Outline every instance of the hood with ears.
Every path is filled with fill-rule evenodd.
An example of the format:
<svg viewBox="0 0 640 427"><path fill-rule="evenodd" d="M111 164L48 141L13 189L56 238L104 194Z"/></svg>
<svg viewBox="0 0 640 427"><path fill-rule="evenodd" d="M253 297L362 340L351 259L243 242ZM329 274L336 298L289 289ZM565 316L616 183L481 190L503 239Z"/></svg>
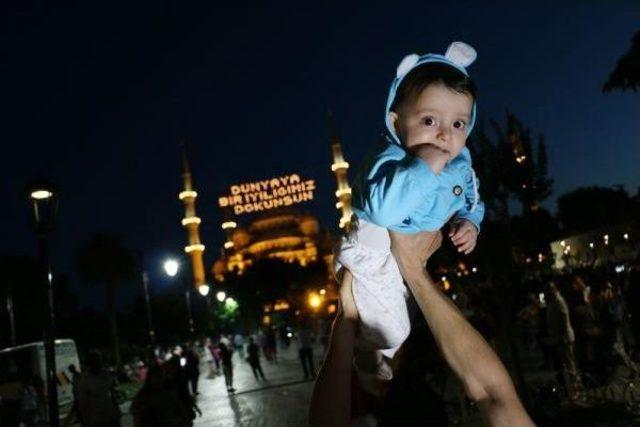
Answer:
<svg viewBox="0 0 640 427"><path fill-rule="evenodd" d="M397 90L403 80L414 68L427 63L443 63L451 66L463 73L464 75L469 76L466 68L474 62L477 56L475 49L469 45L462 42L453 42L448 48L444 56L437 54L426 54L421 56L416 54L412 54L405 57L398 66L396 76L391 85L386 105L385 114L385 123L387 131L395 143L402 145L390 120L389 113L395 99ZM474 99L470 120L470 122L467 127L467 136L472 130L476 120L476 103Z"/></svg>

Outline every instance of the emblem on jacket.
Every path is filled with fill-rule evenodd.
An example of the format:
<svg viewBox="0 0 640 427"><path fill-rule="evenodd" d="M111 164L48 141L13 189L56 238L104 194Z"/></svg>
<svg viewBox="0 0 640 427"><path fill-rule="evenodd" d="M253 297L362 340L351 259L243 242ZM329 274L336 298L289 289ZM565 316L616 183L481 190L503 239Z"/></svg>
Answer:
<svg viewBox="0 0 640 427"><path fill-rule="evenodd" d="M455 187L454 185L453 191L454 195L459 196L462 194L462 187L458 185L456 185Z"/></svg>

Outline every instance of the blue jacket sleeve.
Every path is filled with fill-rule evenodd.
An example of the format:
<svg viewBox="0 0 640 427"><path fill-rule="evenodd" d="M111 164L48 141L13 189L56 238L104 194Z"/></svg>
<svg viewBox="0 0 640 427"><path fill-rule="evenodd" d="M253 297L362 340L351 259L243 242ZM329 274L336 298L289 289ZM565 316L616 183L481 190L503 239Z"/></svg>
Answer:
<svg viewBox="0 0 640 427"><path fill-rule="evenodd" d="M427 203L429 195L433 193L437 187L437 177L422 160L409 154L398 146L390 145L387 149L375 157L363 183L360 196L361 208L371 222L382 227L387 227L399 224L421 205Z"/></svg>
<svg viewBox="0 0 640 427"><path fill-rule="evenodd" d="M473 223L479 232L481 228L480 225L484 217L485 209L484 202L480 199L479 190L479 182L476 176L475 172L471 166L471 160L468 151L463 162L460 163L460 169L462 173L464 181L465 206L456 213L454 221L459 221L465 219Z"/></svg>

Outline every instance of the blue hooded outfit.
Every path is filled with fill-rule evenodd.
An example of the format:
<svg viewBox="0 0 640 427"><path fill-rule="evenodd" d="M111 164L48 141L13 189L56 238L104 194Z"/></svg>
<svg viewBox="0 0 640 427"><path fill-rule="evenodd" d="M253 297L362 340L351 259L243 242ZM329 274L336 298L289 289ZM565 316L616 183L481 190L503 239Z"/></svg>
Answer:
<svg viewBox="0 0 640 427"><path fill-rule="evenodd" d="M429 54L421 56L411 55L405 58L399 66L398 75L393 81L388 96L385 113L386 134L365 161L364 165L354 184L353 207L358 218L397 232L412 233L438 230L453 217L455 221L466 219L473 223L479 231L484 214L484 203L480 200L478 190L479 184L472 166L470 151L464 146L459 155L448 163L439 175L434 174L426 163L404 149L389 119L389 113L395 99L397 90L406 75L413 69L424 64L437 62L449 65L468 76L467 70L456 62L450 58L450 52L456 47L460 47L461 43L453 43L446 55ZM470 122L467 128L469 134L474 127L476 115L476 106L474 101ZM470 48L467 44L462 49Z"/></svg>
<svg viewBox="0 0 640 427"><path fill-rule="evenodd" d="M400 64L390 89L385 112L386 133L365 160L354 186L352 203L357 220L352 221L352 230L336 248L335 270L339 279L343 267L349 270L353 277L352 289L361 324L361 333L356 343L356 367L358 363L358 353L374 351L379 357L377 379L391 379L392 371L381 356L392 357L411 331L407 307L408 291L390 249L389 230L406 233L440 230L451 218L455 221L467 219L479 229L484 213L484 205L479 197L477 179L471 165L471 155L466 147L436 175L424 161L405 150L389 119L389 112L396 96L396 92L408 72L421 65L434 62L448 64L468 76L465 68L475 60L476 54L473 48L461 42L454 42L444 55L429 54L421 56L409 54ZM467 132L472 130L476 116L476 106L474 102ZM360 382L367 375L360 374Z"/></svg>

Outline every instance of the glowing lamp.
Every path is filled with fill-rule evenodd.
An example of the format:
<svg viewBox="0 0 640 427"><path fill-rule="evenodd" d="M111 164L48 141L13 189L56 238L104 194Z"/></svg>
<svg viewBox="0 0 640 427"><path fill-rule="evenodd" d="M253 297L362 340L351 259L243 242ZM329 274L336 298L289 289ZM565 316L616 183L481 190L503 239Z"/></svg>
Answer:
<svg viewBox="0 0 640 427"><path fill-rule="evenodd" d="M165 272L168 276L173 277L178 273L179 267L179 263L176 261L172 259L168 260L166 260L163 265Z"/></svg>
<svg viewBox="0 0 640 427"><path fill-rule="evenodd" d="M308 298L308 302L309 306L313 309L317 309L321 304L321 299L319 295L315 293L310 293Z"/></svg>
<svg viewBox="0 0 640 427"><path fill-rule="evenodd" d="M198 291L202 296L206 296L209 294L210 288L207 284L204 284L198 287Z"/></svg>

